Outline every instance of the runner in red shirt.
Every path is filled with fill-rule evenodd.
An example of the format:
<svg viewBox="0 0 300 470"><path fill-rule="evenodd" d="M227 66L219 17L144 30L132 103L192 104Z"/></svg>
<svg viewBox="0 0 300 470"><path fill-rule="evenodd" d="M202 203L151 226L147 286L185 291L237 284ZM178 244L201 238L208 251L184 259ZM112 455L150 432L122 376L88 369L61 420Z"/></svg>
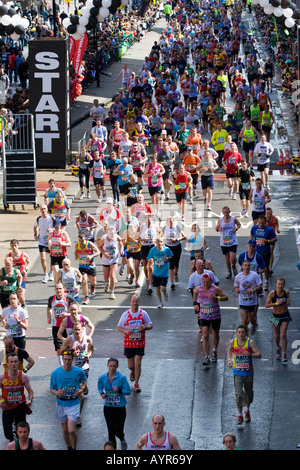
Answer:
<svg viewBox="0 0 300 470"><path fill-rule="evenodd" d="M242 157L238 150L236 143L231 143L229 151L225 152L223 159L223 166L225 170L228 183L229 192L229 196L233 197L233 200L237 198L238 185L238 181L237 174L242 161Z"/></svg>

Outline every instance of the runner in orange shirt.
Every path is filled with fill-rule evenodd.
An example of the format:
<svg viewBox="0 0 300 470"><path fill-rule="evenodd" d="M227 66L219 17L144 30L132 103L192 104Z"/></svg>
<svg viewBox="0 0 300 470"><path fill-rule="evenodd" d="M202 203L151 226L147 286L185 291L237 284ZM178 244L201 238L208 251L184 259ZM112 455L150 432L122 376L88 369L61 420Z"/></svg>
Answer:
<svg viewBox="0 0 300 470"><path fill-rule="evenodd" d="M199 173L198 168L201 163L201 160L191 146L187 148L187 153L183 161L184 164L187 172L191 175L192 181L192 188L190 184L189 186L189 190L188 191L190 199L190 204L193 204L193 197L195 197L197 188Z"/></svg>

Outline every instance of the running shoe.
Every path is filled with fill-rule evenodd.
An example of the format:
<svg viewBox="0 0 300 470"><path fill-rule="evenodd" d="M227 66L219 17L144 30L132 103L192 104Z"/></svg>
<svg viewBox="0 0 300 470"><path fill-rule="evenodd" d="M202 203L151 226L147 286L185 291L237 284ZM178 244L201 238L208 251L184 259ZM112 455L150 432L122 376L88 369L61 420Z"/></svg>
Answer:
<svg viewBox="0 0 300 470"><path fill-rule="evenodd" d="M277 347L279 348L276 348L276 360L279 360L281 357L281 346Z"/></svg>
<svg viewBox="0 0 300 470"><path fill-rule="evenodd" d="M269 287L269 285L268 281L265 281L264 284L264 291L268 291Z"/></svg>
<svg viewBox="0 0 300 470"><path fill-rule="evenodd" d="M244 216L246 213L246 209L244 208L242 208L241 212L241 216Z"/></svg>
<svg viewBox="0 0 300 470"><path fill-rule="evenodd" d="M79 200L82 200L84 197L84 193L81 193L80 197L79 195Z"/></svg>
<svg viewBox="0 0 300 470"><path fill-rule="evenodd" d="M193 198L190 198L190 204L193 205Z"/></svg>
<svg viewBox="0 0 300 470"><path fill-rule="evenodd" d="M130 376L130 381L133 382L134 382L135 378L134 371L131 371Z"/></svg>
<svg viewBox="0 0 300 470"><path fill-rule="evenodd" d="M116 298L115 294L113 293L115 292L111 292L110 298L111 300L115 300Z"/></svg>
<svg viewBox="0 0 300 470"><path fill-rule="evenodd" d="M122 451L126 451L128 448L127 442L124 440L122 441L121 442L121 449Z"/></svg>
<svg viewBox="0 0 300 470"><path fill-rule="evenodd" d="M134 386L134 390L136 393L140 393L141 391L141 389L138 383L135 383Z"/></svg>
<svg viewBox="0 0 300 470"><path fill-rule="evenodd" d="M122 276L124 271L124 267L122 264L119 270L119 275L121 275Z"/></svg>
<svg viewBox="0 0 300 470"><path fill-rule="evenodd" d="M43 277L42 282L45 284L48 282L49 278L48 274L46 273Z"/></svg>
<svg viewBox="0 0 300 470"><path fill-rule="evenodd" d="M149 285L148 288L148 294L152 294L153 290L153 289L152 285Z"/></svg>
<svg viewBox="0 0 300 470"><path fill-rule="evenodd" d="M182 216L182 222L186 221L185 220L185 216L183 214Z"/></svg>
<svg viewBox="0 0 300 470"><path fill-rule="evenodd" d="M82 421L80 417L77 419L76 425L77 427L81 427L82 425Z"/></svg>
<svg viewBox="0 0 300 470"><path fill-rule="evenodd" d="M96 295L96 289L92 287L91 290L91 295L94 296Z"/></svg>
<svg viewBox="0 0 300 470"><path fill-rule="evenodd" d="M53 281L54 279L54 274L52 270L49 274L49 281Z"/></svg>
<svg viewBox="0 0 300 470"><path fill-rule="evenodd" d="M240 415L240 416L237 417L237 423L235 424L239 425L242 425L244 420L243 418L244 417Z"/></svg>
<svg viewBox="0 0 300 470"><path fill-rule="evenodd" d="M231 279L232 277L232 273L230 272L228 272L228 276L227 274L226 279Z"/></svg>
<svg viewBox="0 0 300 470"><path fill-rule="evenodd" d="M229 197L232 197L233 193L233 192L232 188L230 188L228 193Z"/></svg>
<svg viewBox="0 0 300 470"><path fill-rule="evenodd" d="M171 285L171 289L174 290L175 290L176 286L175 283L172 283Z"/></svg>
<svg viewBox="0 0 300 470"><path fill-rule="evenodd" d="M211 207L212 206L208 204L207 206L207 210L210 211L212 210Z"/></svg>
<svg viewBox="0 0 300 470"><path fill-rule="evenodd" d="M249 218L249 215L247 211L244 215L245 218Z"/></svg>
<svg viewBox="0 0 300 470"><path fill-rule="evenodd" d="M232 269L233 274L235 277L238 273L236 266L235 265Z"/></svg>
<svg viewBox="0 0 300 470"><path fill-rule="evenodd" d="M287 355L284 351L282 354L282 361L283 363L287 363Z"/></svg>
<svg viewBox="0 0 300 470"><path fill-rule="evenodd" d="M237 196L235 192L233 195L233 200L236 200L237 198Z"/></svg>
<svg viewBox="0 0 300 470"><path fill-rule="evenodd" d="M209 366L210 364L210 360L208 356L206 356L203 361L202 364L204 366Z"/></svg>
<svg viewBox="0 0 300 470"><path fill-rule="evenodd" d="M128 282L129 285L132 285L133 281L134 275L129 275Z"/></svg>
<svg viewBox="0 0 300 470"><path fill-rule="evenodd" d="M88 305L90 302L89 298L87 297L86 297L83 302L83 305Z"/></svg>
<svg viewBox="0 0 300 470"><path fill-rule="evenodd" d="M212 358L211 362L214 363L216 363L218 359L217 351L213 351Z"/></svg>
<svg viewBox="0 0 300 470"><path fill-rule="evenodd" d="M245 422L250 422L251 420L250 412L248 411L246 412L245 413Z"/></svg>
<svg viewBox="0 0 300 470"><path fill-rule="evenodd" d="M157 307L158 308L163 308L163 304L164 303L160 302Z"/></svg>
<svg viewBox="0 0 300 470"><path fill-rule="evenodd" d="M168 293L166 292L163 293L165 301L168 301Z"/></svg>
<svg viewBox="0 0 300 470"><path fill-rule="evenodd" d="M109 283L105 282L104 289L105 292L108 292L108 284Z"/></svg>
<svg viewBox="0 0 300 470"><path fill-rule="evenodd" d="M87 198L90 199L91 199L91 197L90 193L87 193Z"/></svg>
<svg viewBox="0 0 300 470"><path fill-rule="evenodd" d="M257 326L253 325L251 327L251 335L254 335L256 331L256 327Z"/></svg>
<svg viewBox="0 0 300 470"><path fill-rule="evenodd" d="M101 197L98 199L98 203L101 203L102 202L102 198Z"/></svg>
<svg viewBox="0 0 300 470"><path fill-rule="evenodd" d="M178 283L179 281L179 277L177 273L175 276L175 282Z"/></svg>

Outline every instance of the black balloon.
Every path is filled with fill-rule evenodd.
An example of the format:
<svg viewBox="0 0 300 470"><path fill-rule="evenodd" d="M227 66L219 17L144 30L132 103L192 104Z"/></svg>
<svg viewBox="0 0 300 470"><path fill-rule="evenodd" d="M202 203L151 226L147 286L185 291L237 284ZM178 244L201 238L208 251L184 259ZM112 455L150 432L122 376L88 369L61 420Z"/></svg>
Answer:
<svg viewBox="0 0 300 470"><path fill-rule="evenodd" d="M111 14L115 14L117 12L117 8L112 5L109 7L109 10Z"/></svg>
<svg viewBox="0 0 300 470"><path fill-rule="evenodd" d="M9 8L7 12L7 14L11 17L17 14L16 10L12 8Z"/></svg>
<svg viewBox="0 0 300 470"><path fill-rule="evenodd" d="M112 0L112 6L116 8L119 8L120 7L122 3L121 4L121 0Z"/></svg>
<svg viewBox="0 0 300 470"><path fill-rule="evenodd" d="M79 24L79 17L77 15L73 15L70 17L70 21L72 25L76 25Z"/></svg>
<svg viewBox="0 0 300 470"><path fill-rule="evenodd" d="M70 35L71 34L75 34L77 30L77 25L71 24L67 27L67 30Z"/></svg>
<svg viewBox="0 0 300 470"><path fill-rule="evenodd" d="M4 25L0 23L0 35L4 35L5 33L5 26Z"/></svg>
<svg viewBox="0 0 300 470"><path fill-rule="evenodd" d="M276 8L277 7L281 6L281 0L271 0L271 5Z"/></svg>
<svg viewBox="0 0 300 470"><path fill-rule="evenodd" d="M99 13L99 8L97 7L92 7L90 10L90 14L92 17L96 17Z"/></svg>
<svg viewBox="0 0 300 470"><path fill-rule="evenodd" d="M8 9L6 5L1 5L0 8L0 16L5 16L3 15L7 14Z"/></svg>
<svg viewBox="0 0 300 470"><path fill-rule="evenodd" d="M8 36L14 33L15 29L13 25L12 24L8 24L10 25L5 26L5 31Z"/></svg>
<svg viewBox="0 0 300 470"><path fill-rule="evenodd" d="M282 8L290 8L291 2L292 4L291 0L282 0L281 5Z"/></svg>
<svg viewBox="0 0 300 470"><path fill-rule="evenodd" d="M15 33L20 34L18 35L24 34L25 30L25 27L24 26L20 24L21 25L16 25L15 28Z"/></svg>
<svg viewBox="0 0 300 470"><path fill-rule="evenodd" d="M68 17L68 15L64 12L63 11L60 15L61 20L62 20Z"/></svg>
<svg viewBox="0 0 300 470"><path fill-rule="evenodd" d="M100 8L102 5L102 0L93 0L93 5L98 8Z"/></svg>
<svg viewBox="0 0 300 470"><path fill-rule="evenodd" d="M91 29L92 29L96 27L98 23L98 19L94 16L90 16L92 17L89 17L89 22L86 26L86 29L90 30Z"/></svg>

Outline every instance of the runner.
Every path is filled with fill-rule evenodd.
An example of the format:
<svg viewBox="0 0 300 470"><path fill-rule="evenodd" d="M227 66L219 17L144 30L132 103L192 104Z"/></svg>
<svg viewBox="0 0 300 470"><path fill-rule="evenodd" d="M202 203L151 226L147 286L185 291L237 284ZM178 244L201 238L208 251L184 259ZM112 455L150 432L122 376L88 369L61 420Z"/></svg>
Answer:
<svg viewBox="0 0 300 470"><path fill-rule="evenodd" d="M250 167L249 168L245 159L241 160L241 166L238 170L237 177L238 177L239 193L240 201L242 209L241 215L248 219L249 215L250 202L251 186L251 182L255 177L255 173Z"/></svg>
<svg viewBox="0 0 300 470"><path fill-rule="evenodd" d="M266 217L266 225L272 228L275 233L276 234L280 234L279 223L278 217L276 217L273 213L273 212L272 208L268 207L266 207L265 215ZM271 242L270 245L271 256L269 266L269 270L270 274L273 274L274 252L275 244Z"/></svg>
<svg viewBox="0 0 300 470"><path fill-rule="evenodd" d="M9 296L13 293L17 293L18 298L21 299L21 303L24 304L26 303L22 297L22 275L20 271L13 267L13 259L7 256L4 261L4 266L0 271L0 302L2 310L9 305Z"/></svg>
<svg viewBox="0 0 300 470"><path fill-rule="evenodd" d="M147 257L148 260L153 260L153 287L155 288L157 297L159 301L158 308L163 308L162 293L165 301L168 301L168 297L167 288L168 280L170 269L170 261L173 256L171 249L165 246L163 238L157 238L155 241L155 246L151 248Z"/></svg>
<svg viewBox="0 0 300 470"><path fill-rule="evenodd" d="M71 261L66 257L62 262L62 269L60 269L58 277L58 282L61 282L63 285L66 293L72 297L78 303L80 289L83 277L78 268L71 267Z"/></svg>
<svg viewBox="0 0 300 470"><path fill-rule="evenodd" d="M43 445L41 441L34 439L29 437L30 432L30 428L29 424L25 421L19 421L16 426L16 436L15 440L7 444L5 450L19 450L23 451L32 450L46 450Z"/></svg>
<svg viewBox="0 0 300 470"><path fill-rule="evenodd" d="M212 328L213 338L213 349L211 362L216 363L218 358L217 350L219 342L219 332L221 324L221 312L219 304L219 301L227 301L228 297L221 289L213 284L212 277L209 273L203 273L202 278L202 285L195 287L193 294L193 302L195 313L200 315L201 330L203 337L203 345L204 359L202 363L203 366L209 366L210 362L209 354L210 350L209 333L210 335L210 327Z"/></svg>
<svg viewBox="0 0 300 470"><path fill-rule="evenodd" d="M256 328L256 317L258 305L258 295L262 289L262 281L260 277L256 271L251 270L251 262L246 259L242 264L242 271L235 277L234 284L235 291L239 298L239 306L242 323L247 327L249 322L251 323L251 335L254 335Z"/></svg>
<svg viewBox="0 0 300 470"><path fill-rule="evenodd" d="M285 289L285 279L279 278L276 282L276 288L270 292L266 301L265 308L273 308L273 313L269 315L269 319L273 325L274 337L276 348L276 358L278 361L281 357L283 363L287 364L287 331L289 323L292 319L288 310L291 303L289 290Z"/></svg>
<svg viewBox="0 0 300 470"><path fill-rule="evenodd" d="M220 244L223 254L225 258L225 264L228 270L228 274L225 279L231 279L233 274L235 277L237 274L236 263L237 239L236 232L241 226L241 225L238 219L230 215L230 210L228 206L224 206L222 210L223 215L218 221L216 225L215 230L220 233Z"/></svg>
<svg viewBox="0 0 300 470"><path fill-rule="evenodd" d="M99 225L95 218L90 214L84 210L81 210L78 216L76 217L75 222L78 230L78 234L83 233L88 241L90 241L94 243L95 237L95 230L98 226Z"/></svg>
<svg viewBox="0 0 300 470"><path fill-rule="evenodd" d="M90 303L88 292L88 280L90 281L91 291L91 295L94 296L96 292L96 286L97 282L96 277L96 265L94 259L96 257L101 253L95 244L85 239L87 238L82 233L78 235L78 241L75 245L75 250L74 254L75 258L78 262L79 271L82 275L82 290L84 295L84 299L83 304L86 305Z"/></svg>
<svg viewBox="0 0 300 470"><path fill-rule="evenodd" d="M238 186L238 171L242 161L242 157L238 150L237 146L233 141L230 145L230 149L224 153L223 160L223 166L225 170L229 191L229 196L236 200L237 196Z"/></svg>
<svg viewBox="0 0 300 470"><path fill-rule="evenodd" d="M19 369L19 361L16 353L10 353L7 358L7 369L4 373L0 375L0 386L2 390L2 398L0 402L0 406L2 409L2 420L4 435L6 439L12 442L14 440L13 427L13 422L17 423L21 421L26 421L26 415L33 413L31 408L34 396L34 393L27 375ZM25 388L28 395L28 399L26 399Z"/></svg>
<svg viewBox="0 0 300 470"><path fill-rule="evenodd" d="M182 222L186 221L185 220L185 211L187 198L189 190L192 185L192 178L189 172L185 171L185 167L183 163L179 163L178 171L173 173L173 178L175 193L176 200L179 210L181 217Z"/></svg>
<svg viewBox="0 0 300 470"><path fill-rule="evenodd" d="M113 176L118 176L118 180L120 196L120 201L123 206L125 206L125 201L126 187L130 180L130 177L133 172L132 166L128 163L128 159L124 156L122 159L122 164L118 165L118 166L113 172Z"/></svg>
<svg viewBox="0 0 300 470"><path fill-rule="evenodd" d="M60 350L60 354L64 354L65 351L71 350L73 353L73 365L83 370L86 378L83 394L81 396L80 411L81 413L83 408L84 402L84 396L88 394L88 381L90 369L90 358L94 351L94 347L92 339L90 336L86 335L81 322L77 322L73 324L73 334L69 335L64 341ZM77 421L77 426L82 426L82 421L80 417Z"/></svg>
<svg viewBox="0 0 300 470"><path fill-rule="evenodd" d="M210 150L206 150L200 164L201 180L201 185L204 198L204 203L207 204L207 211L211 211L212 196L214 187L214 172L218 169L218 165L215 160Z"/></svg>
<svg viewBox="0 0 300 470"><path fill-rule="evenodd" d="M4 370L7 370L7 358L9 353L15 353L19 360L19 364L18 369L26 373L32 368L35 363L34 359L30 356L26 350L22 348L16 346L14 340L13 336L7 335L3 338L4 348L3 352L4 356L2 363ZM24 360L26 361L26 368L24 365Z"/></svg>
<svg viewBox="0 0 300 470"><path fill-rule="evenodd" d="M144 446L146 450L151 450L152 452L160 450L181 450L179 443L176 436L168 432L164 431L165 423L166 425L164 416L160 414L157 414L153 416L151 424L152 424L153 431L146 434L142 435L136 444L135 447L136 450L143 450Z"/></svg>
<svg viewBox="0 0 300 470"><path fill-rule="evenodd" d="M250 406L253 401L253 367L252 358L261 358L261 353L254 341L247 337L248 331L246 325L238 325L236 332L236 337L230 341L227 352L227 365L233 370L236 404L238 413L237 422L238 425L242 425L244 421L243 410L244 405L245 422L251 422L250 410Z"/></svg>
<svg viewBox="0 0 300 470"><path fill-rule="evenodd" d="M88 317L81 314L81 309L76 301L71 301L68 309L68 313L63 319L60 325L59 329L57 333L57 337L62 341L64 341L66 337L73 334L73 325L76 323L81 322L84 331L88 336L92 337L94 333L95 328L93 324Z"/></svg>
<svg viewBox="0 0 300 470"><path fill-rule="evenodd" d="M98 248L102 256L102 266L105 284L104 289L106 293L110 288L110 298L115 301L115 289L116 275L118 263L119 253L121 256L124 254L122 241L121 237L117 235L116 231L114 227L109 227L106 235L103 236L98 244Z"/></svg>
<svg viewBox="0 0 300 470"><path fill-rule="evenodd" d="M155 241L161 234L160 228L154 224L151 216L149 215L146 222L141 225L140 232L141 251L141 255L148 292L150 295L153 291L153 259L147 259L150 249L155 246Z"/></svg>
<svg viewBox="0 0 300 470"><path fill-rule="evenodd" d="M50 393L56 396L56 420L61 423L63 438L68 450L76 450L77 442L76 424L80 416L80 411L81 397L84 391L86 384L86 377L83 370L73 365L73 352L69 350L64 352L62 359L62 366L56 369L51 373L50 384Z"/></svg>
<svg viewBox="0 0 300 470"><path fill-rule="evenodd" d="M267 189L263 187L262 178L255 178L255 188L252 188L250 194L250 201L253 205L252 216L253 221L253 225L257 225L259 216L265 215L265 208L267 203L271 202L271 198Z"/></svg>
<svg viewBox="0 0 300 470"><path fill-rule="evenodd" d="M269 190L269 177L270 157L274 151L273 147L267 140L266 134L262 134L259 143L257 143L254 149L254 154L257 158L258 168L262 182L263 187Z"/></svg>
<svg viewBox="0 0 300 470"><path fill-rule="evenodd" d="M151 162L146 166L145 170L144 177L148 179L148 189L151 199L151 204L153 208L155 216L159 216L160 196L162 188L163 182L162 176L165 172L165 169L162 164L158 163L157 158L157 154L156 156L155 152L151 158Z"/></svg>
<svg viewBox="0 0 300 470"><path fill-rule="evenodd" d="M91 162L90 169L94 184L96 193L98 199L98 203L101 203L103 198L106 196L105 183L105 177L106 171L103 160L101 158L100 160L100 155L99 151L95 151L93 161ZM102 198L101 196L101 190L102 191Z"/></svg>
<svg viewBox="0 0 300 470"><path fill-rule="evenodd" d="M67 247L71 247L71 241L69 236L67 232L61 228L61 221L58 219L54 219L52 233L49 232L48 243L48 247L50 254L51 264L54 275L54 283L56 284L58 281L60 270L62 267L62 261L66 258L67 254Z"/></svg>
<svg viewBox="0 0 300 470"><path fill-rule="evenodd" d="M251 228L250 237L255 240L256 244L256 251L261 254L264 259L267 268L264 273L265 280L263 289L268 291L269 285L268 279L269 281L270 272L268 268L270 264L271 254L271 249L270 247L271 243L274 244L277 242L277 237L273 229L266 225L266 219L264 215L260 215L258 218L258 223Z"/></svg>
<svg viewBox="0 0 300 470"><path fill-rule="evenodd" d="M166 220L166 224L162 231L165 241L165 246L170 249L172 253L172 257L169 261L169 274L171 285L171 289L174 290L176 286L174 282L179 283L179 266L182 250L181 242L187 239L181 226L175 223L173 216L168 216Z"/></svg>
<svg viewBox="0 0 300 470"><path fill-rule="evenodd" d="M189 187L188 193L189 192L190 203L193 204L193 197L195 197L196 196L197 188L199 173L199 166L201 162L200 158L197 155L196 151L195 150L194 152L192 147L187 147L187 153L183 160L183 164L185 165L186 172L187 171L191 177L192 183Z"/></svg>
<svg viewBox="0 0 300 470"><path fill-rule="evenodd" d="M1 320L2 324L7 331L7 335L11 336L16 346L25 349L26 345L26 338L25 333L28 328L28 314L27 309L22 308L19 304L17 293L11 293L9 296L9 306L8 306L2 310Z"/></svg>
<svg viewBox="0 0 300 470"><path fill-rule="evenodd" d="M62 283L57 283L55 286L55 294L48 298L47 311L47 321L49 325L52 324L52 336L55 349L58 357L58 361L61 366L60 348L62 345L62 340L58 338L58 332L62 321L68 314L70 304L75 300L70 296L65 293Z"/></svg>
<svg viewBox="0 0 300 470"><path fill-rule="evenodd" d="M255 146L255 141L257 137L257 131L254 126L252 126L250 119L247 119L245 125L241 130L239 134L239 140L240 138L243 142L243 149L245 154L245 158L247 162L251 169L253 169L253 154Z"/></svg>
<svg viewBox="0 0 300 470"><path fill-rule="evenodd" d="M130 379L134 384L134 391L138 393L142 391L139 385L139 381L141 374L142 357L144 356L145 350L145 332L152 329L153 325L147 312L140 308L140 300L137 295L133 295L130 300L130 308L122 314L117 326L118 331L124 334L124 354L127 358L128 367L131 372L130 375Z"/></svg>
<svg viewBox="0 0 300 470"><path fill-rule="evenodd" d="M124 428L126 417L126 395L130 395L131 393L130 387L128 383L127 378L118 371L119 362L117 358L109 358L107 364L108 372L103 374L99 377L97 387L98 387L98 391L101 397L105 402L103 410L108 432L108 439L113 445L114 449L117 449L116 444L116 436L121 440L121 450L126 450L128 448L124 433Z"/></svg>
<svg viewBox="0 0 300 470"><path fill-rule="evenodd" d="M22 278L22 299L24 299L24 304L21 306L25 308L25 299L26 281L27 273L31 266L31 262L28 255L24 252L19 249L20 244L18 240L14 239L10 242L11 252L8 253L8 257L11 257L13 260L13 266L21 272Z"/></svg>
<svg viewBox="0 0 300 470"><path fill-rule="evenodd" d="M79 200L82 200L84 197L84 187L86 187L86 193L87 191L86 197L91 199L90 190L90 165L93 159L91 155L89 154L87 149L87 145L82 145L81 150L76 159L75 164L79 169L78 176L79 180L80 192ZM49 204L48 207L49 209Z"/></svg>
<svg viewBox="0 0 300 470"><path fill-rule="evenodd" d="M49 253L48 242L49 233L49 229L53 229L53 224L54 218L49 214L48 209L46 204L42 204L40 207L40 211L41 215L36 218L34 225L34 239L38 241L38 245L40 256L40 260L44 275L42 282L46 283L54 278L54 274L51 267L48 275L47 268L46 253Z"/></svg>

